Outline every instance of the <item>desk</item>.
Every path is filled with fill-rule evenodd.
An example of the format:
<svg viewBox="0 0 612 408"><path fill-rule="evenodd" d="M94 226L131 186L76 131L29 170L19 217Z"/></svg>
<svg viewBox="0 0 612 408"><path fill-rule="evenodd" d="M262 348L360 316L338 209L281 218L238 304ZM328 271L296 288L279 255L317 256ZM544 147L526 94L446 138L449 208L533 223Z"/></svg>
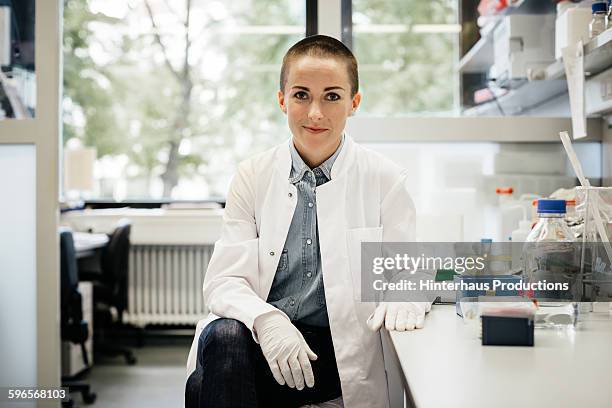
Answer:
<svg viewBox="0 0 612 408"><path fill-rule="evenodd" d="M73 232L73 237L76 254L76 258L82 258L90 256L94 254L96 249L102 248L108 243L109 239L106 234L77 232Z"/></svg>
<svg viewBox="0 0 612 408"><path fill-rule="evenodd" d="M575 331L560 331L544 329L535 329L535 347L482 346L480 338L455 313L455 305L435 305L427 317L424 329L411 332L390 332L390 339L399 359L405 382L417 408L474 407L612 407L612 319L609 313L590 313Z"/></svg>

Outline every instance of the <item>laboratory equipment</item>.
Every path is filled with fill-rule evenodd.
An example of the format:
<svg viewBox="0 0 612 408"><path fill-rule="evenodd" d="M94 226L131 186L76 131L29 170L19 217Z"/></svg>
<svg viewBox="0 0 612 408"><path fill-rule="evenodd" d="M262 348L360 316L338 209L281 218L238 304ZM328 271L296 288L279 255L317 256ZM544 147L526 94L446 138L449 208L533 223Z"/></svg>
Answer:
<svg viewBox="0 0 612 408"><path fill-rule="evenodd" d="M492 316L482 315L482 345L526 346L534 346L534 320L528 317Z"/></svg>
<svg viewBox="0 0 612 408"><path fill-rule="evenodd" d="M537 195L531 194L523 194L515 200L512 195L514 191L514 189L510 187L498 188L495 190L499 200L500 220L500 225L499 223L500 233L498 237L500 242L506 242L511 241L511 235L513 231L518 225L521 220L527 219L527 214L530 208L531 199L537 197Z"/></svg>
<svg viewBox="0 0 612 408"><path fill-rule="evenodd" d="M606 250L604 240L600 235L597 227L594 212L596 208L608 241L612 238L612 187L576 187L577 203L577 214L583 221L581 237L581 274L585 284L583 288L586 299L594 301L612 301L612 258ZM597 200L597 205L589 204Z"/></svg>
<svg viewBox="0 0 612 408"><path fill-rule="evenodd" d="M592 18L592 14L591 9L569 1L563 1L558 4L557 8L558 12L555 24L555 58L559 60L562 56L561 50L569 45L573 45L582 40L585 44L589 39L589 24Z"/></svg>
<svg viewBox="0 0 612 408"><path fill-rule="evenodd" d="M538 299L543 308L543 315L549 315L545 308L549 306L559 307L579 300L580 296L579 281L579 251L574 239L574 235L564 219L566 211L566 200L539 199L538 204L538 222L527 237L524 249L524 279L533 284L542 283L557 285L554 289L546 290L528 290L527 295ZM537 327L544 327L575 323L577 315L577 308L575 304L568 309L575 312L568 314L569 318L550 320L541 319L535 323Z"/></svg>
<svg viewBox="0 0 612 408"><path fill-rule="evenodd" d="M593 38L600 34L606 30L606 22L607 6L605 2L596 2L592 4L592 19L589 26L589 30L590 38Z"/></svg>
<svg viewBox="0 0 612 408"><path fill-rule="evenodd" d="M524 80L530 77L530 72L535 70L544 69L554 61L554 14L541 14L531 15L511 15L505 16L495 29L493 34L494 64L490 67L489 77L501 84L505 84L509 81L520 79Z"/></svg>

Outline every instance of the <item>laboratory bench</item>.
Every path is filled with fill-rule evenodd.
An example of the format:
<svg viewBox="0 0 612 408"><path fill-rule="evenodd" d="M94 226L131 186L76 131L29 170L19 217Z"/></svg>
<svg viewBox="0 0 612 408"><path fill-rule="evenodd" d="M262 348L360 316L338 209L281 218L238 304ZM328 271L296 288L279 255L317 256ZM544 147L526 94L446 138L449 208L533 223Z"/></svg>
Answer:
<svg viewBox="0 0 612 408"><path fill-rule="evenodd" d="M458 316L454 305L434 305L427 316L424 329L407 332L390 332L390 341L399 361L407 396L407 405L422 408L468 407L590 407L595 408L612 406L612 317L609 312L591 312L573 329L535 329L534 347L500 346L483 346L475 327L466 323Z"/></svg>

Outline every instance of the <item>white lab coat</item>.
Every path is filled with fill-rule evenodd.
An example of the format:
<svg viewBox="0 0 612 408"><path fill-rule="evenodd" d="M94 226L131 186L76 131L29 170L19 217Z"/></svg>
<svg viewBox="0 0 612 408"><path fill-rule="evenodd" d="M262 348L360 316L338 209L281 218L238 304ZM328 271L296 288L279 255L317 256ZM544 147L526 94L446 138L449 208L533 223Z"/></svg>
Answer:
<svg viewBox="0 0 612 408"><path fill-rule="evenodd" d="M355 143L346 135L344 146L332 168L330 181L316 188L316 204L323 277L330 326L341 384L344 406L348 408L362 408L390 407L380 333L370 331L365 322L375 308L376 304L360 302L360 242L365 241L415 241L415 208L406 187L406 172L386 158ZM241 163L228 193L221 237L216 243L203 284L204 297L211 314L198 324L188 363L188 374L195 369L198 340L201 332L208 323L219 317L233 318L242 322L252 331L255 318L276 308L266 302L295 209L297 197L296 187L289 182L291 163L289 141Z"/></svg>

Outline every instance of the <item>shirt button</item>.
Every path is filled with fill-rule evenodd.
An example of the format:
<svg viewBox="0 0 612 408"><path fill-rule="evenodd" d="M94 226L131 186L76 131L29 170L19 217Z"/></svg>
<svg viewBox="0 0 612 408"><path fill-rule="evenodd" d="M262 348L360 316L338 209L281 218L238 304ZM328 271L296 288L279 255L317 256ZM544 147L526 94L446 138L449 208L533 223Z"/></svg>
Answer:
<svg viewBox="0 0 612 408"><path fill-rule="evenodd" d="M311 274L313 273L309 272L305 275L309 278L313 275Z"/></svg>
<svg viewBox="0 0 612 408"><path fill-rule="evenodd" d="M295 301L293 300L291 300L290 303L291 306L294 306L295 305Z"/></svg>
<svg viewBox="0 0 612 408"><path fill-rule="evenodd" d="M306 242L308 245L312 244L312 240L311 239L307 239Z"/></svg>
<svg viewBox="0 0 612 408"><path fill-rule="evenodd" d="M313 207L313 203L311 202L309 202L308 205L308 207L312 208Z"/></svg>
<svg viewBox="0 0 612 408"><path fill-rule="evenodd" d="M269 252L270 256L274 256L275 254L275 252L274 251L270 251L270 254Z"/></svg>

